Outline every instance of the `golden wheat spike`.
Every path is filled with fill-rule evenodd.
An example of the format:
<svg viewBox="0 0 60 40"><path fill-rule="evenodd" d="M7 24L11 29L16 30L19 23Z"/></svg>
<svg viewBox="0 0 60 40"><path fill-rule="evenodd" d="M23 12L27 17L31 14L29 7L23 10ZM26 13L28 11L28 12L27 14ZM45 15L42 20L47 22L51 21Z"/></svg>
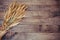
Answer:
<svg viewBox="0 0 60 40"><path fill-rule="evenodd" d="M26 7L27 9L26 5L17 3L18 2L14 2L11 4L10 5L7 11L6 12L5 17L4 15L4 20L1 28L0 29L0 33L2 33L0 36L0 40L1 38L7 31L8 30L14 26L20 23L19 21L23 18L23 16L25 13L24 14Z"/></svg>

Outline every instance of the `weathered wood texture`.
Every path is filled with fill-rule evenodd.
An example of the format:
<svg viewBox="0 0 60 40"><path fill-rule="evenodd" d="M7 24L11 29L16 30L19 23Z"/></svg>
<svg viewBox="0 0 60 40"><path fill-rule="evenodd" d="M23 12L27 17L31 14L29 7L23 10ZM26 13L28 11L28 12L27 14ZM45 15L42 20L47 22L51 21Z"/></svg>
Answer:
<svg viewBox="0 0 60 40"><path fill-rule="evenodd" d="M59 0L17 0L19 3L25 3L28 6L28 9L26 10L26 12L25 12L26 14L24 16L23 20L20 22L20 24L13 28L13 29L11 29L11 31L20 33L21 32L22 33L22 36L21 36L21 34L18 36L18 38L17 37L14 37L12 40L58 40L60 37L59 38L57 38L58 37L59 33L56 34L56 32L60 32L60 1ZM0 19L1 19L0 24L2 23L3 20L3 17L5 13L4 12L5 10L7 10L8 6L10 3L13 2L14 0L0 0ZM56 39L54 39L55 37L53 36L50 37L50 34L49 33L53 33L54 36L56 34ZM46 33L48 32L48 34L45 34ZM41 32L42 34L40 34ZM47 38L49 36L49 38ZM40 37L42 38L40 39ZM46 35L46 36L43 36ZM26 35L25 34L26 33ZM23 37L21 38L21 37ZM34 37L36 37L34 38ZM43 35L44 34L44 35ZM49 35L48 34L49 34ZM27 35L27 36L26 36ZM48 35L48 36L47 36ZM20 36L21 36L21 37ZM46 37L46 38L45 37ZM53 38L52 38L53 37Z"/></svg>

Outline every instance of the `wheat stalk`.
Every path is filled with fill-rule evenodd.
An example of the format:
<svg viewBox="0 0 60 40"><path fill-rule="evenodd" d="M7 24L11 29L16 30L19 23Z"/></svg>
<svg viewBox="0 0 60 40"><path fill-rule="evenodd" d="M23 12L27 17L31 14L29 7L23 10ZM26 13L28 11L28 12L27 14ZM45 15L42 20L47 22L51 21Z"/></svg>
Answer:
<svg viewBox="0 0 60 40"><path fill-rule="evenodd" d="M6 12L5 17L4 15L4 20L1 28L0 29L0 33L2 33L0 37L1 40L2 37L7 31L8 30L14 26L20 23L19 21L23 18L23 16L25 13L24 14L26 7L27 9L26 5L17 3L18 2L15 2L11 3L7 11Z"/></svg>

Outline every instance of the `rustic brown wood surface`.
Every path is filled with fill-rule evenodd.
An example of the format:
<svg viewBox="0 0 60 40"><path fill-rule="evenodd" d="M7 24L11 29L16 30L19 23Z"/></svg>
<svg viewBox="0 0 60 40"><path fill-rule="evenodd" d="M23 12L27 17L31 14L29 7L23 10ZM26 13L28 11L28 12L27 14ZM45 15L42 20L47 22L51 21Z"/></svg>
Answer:
<svg viewBox="0 0 60 40"><path fill-rule="evenodd" d="M59 37L60 33L59 34L60 30L60 1L58 0L16 0L20 3L25 3L28 7L28 8L25 13L26 13L23 19L20 23L20 24L10 30L14 33L14 32L18 32L16 33L18 34L12 37L11 36L7 37L6 36L7 34L11 34L9 33L8 32L5 36L5 39L3 40L60 40L60 35ZM3 16L6 14L4 13L7 9L9 4L15 0L0 0L0 21L1 19L0 24L2 24L3 18Z"/></svg>

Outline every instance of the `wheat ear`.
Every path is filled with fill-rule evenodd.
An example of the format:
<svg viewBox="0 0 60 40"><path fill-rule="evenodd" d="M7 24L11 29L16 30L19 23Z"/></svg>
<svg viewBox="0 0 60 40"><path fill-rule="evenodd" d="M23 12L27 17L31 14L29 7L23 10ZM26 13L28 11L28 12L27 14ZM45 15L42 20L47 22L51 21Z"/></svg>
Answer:
<svg viewBox="0 0 60 40"><path fill-rule="evenodd" d="M0 32L2 32L2 35L0 37L1 40L1 38L7 31L8 30L14 26L20 23L19 21L23 18L23 16L25 13L24 14L26 7L27 9L26 5L17 3L18 2L14 2L12 3L11 3L7 11L6 12L5 17L4 15L4 20L2 25L2 29L1 27Z"/></svg>

